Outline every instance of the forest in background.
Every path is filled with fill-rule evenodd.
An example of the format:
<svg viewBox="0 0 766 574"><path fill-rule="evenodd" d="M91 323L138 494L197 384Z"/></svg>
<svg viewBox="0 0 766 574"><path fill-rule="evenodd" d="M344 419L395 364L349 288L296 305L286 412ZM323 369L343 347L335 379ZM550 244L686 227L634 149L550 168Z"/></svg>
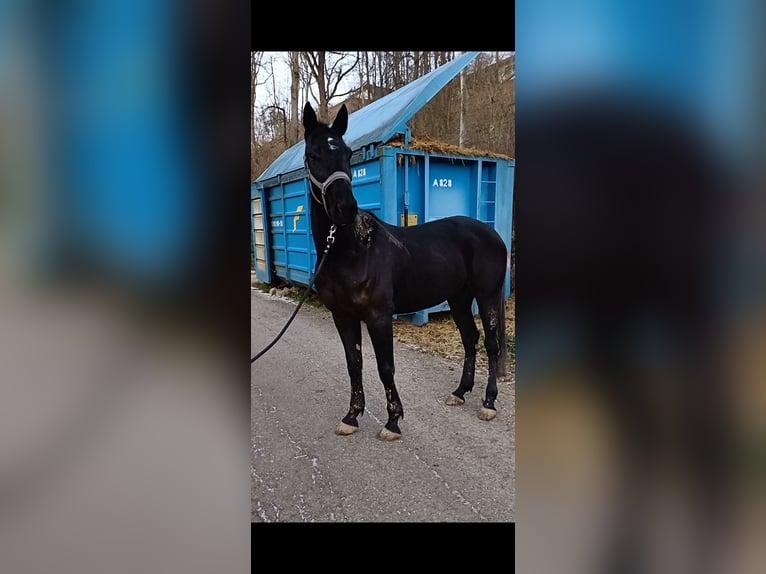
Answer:
<svg viewBox="0 0 766 574"><path fill-rule="evenodd" d="M344 102L351 113L399 88L459 56L461 52L445 51L359 52L286 52L276 53L253 51L251 55L251 180L255 180L282 152L302 139L301 113L306 100L316 107L320 120L331 121L338 107ZM515 157L515 52L481 52L471 63L408 122L414 136L425 136L443 143ZM275 57L282 58L289 75L284 89L274 64Z"/></svg>

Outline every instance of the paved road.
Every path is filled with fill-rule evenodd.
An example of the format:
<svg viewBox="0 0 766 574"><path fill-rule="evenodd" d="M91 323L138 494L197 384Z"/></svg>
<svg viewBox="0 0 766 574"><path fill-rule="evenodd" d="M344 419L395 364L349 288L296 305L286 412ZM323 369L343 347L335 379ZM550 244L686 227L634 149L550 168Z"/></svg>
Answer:
<svg viewBox="0 0 766 574"><path fill-rule="evenodd" d="M458 381L461 366L395 343L396 381L406 416L400 423L403 435L399 441L385 442L375 437L387 418L384 391L377 375L371 344L363 327L363 352L366 407L358 432L345 438L334 435L335 427L348 408L350 389L342 347L328 311L305 305L280 341L251 367L251 429L252 435L251 492L252 522L340 521L371 522L408 521L469 522L514 520L515 477L514 434L514 392L510 382L499 382L498 417L489 423L477 419L486 382L485 375L477 370L477 385L463 407L448 407L443 403ZM251 342L253 353L260 351L276 336L296 306L253 289L251 296Z"/></svg>

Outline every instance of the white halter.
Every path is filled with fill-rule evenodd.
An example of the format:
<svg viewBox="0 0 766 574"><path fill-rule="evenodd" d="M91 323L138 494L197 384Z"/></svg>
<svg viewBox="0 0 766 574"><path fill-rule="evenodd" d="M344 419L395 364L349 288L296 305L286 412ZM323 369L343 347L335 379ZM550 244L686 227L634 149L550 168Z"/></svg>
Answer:
<svg viewBox="0 0 766 574"><path fill-rule="evenodd" d="M342 171L334 171L324 182L320 182L310 171L306 157L304 155L304 163L310 182L317 186L321 192L321 202L329 218L330 216L329 212L327 208L325 199L326 191L330 184L338 180L343 179L349 182L351 186L351 179L349 175ZM320 201L315 194L312 186L310 185L311 196L318 202Z"/></svg>

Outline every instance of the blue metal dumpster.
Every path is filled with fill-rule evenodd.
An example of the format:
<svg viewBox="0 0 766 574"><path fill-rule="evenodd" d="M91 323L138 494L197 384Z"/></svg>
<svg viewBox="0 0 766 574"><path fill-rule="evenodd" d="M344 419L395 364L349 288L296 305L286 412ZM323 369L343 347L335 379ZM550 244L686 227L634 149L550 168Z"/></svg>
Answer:
<svg viewBox="0 0 766 574"><path fill-rule="evenodd" d="M494 227L505 241L508 251L505 296L510 296L510 264L513 188L515 161L507 158L434 152L414 146L406 122L479 53L473 52L462 56L350 115L349 128L344 139L354 152L351 162L353 192L361 208L371 211L386 222L397 225L414 225L453 215L466 215L486 222ZM309 184L303 164L303 141L284 152L251 186L251 200L256 278L270 284L275 276L296 284L305 285L310 281L317 257L310 231L310 207ZM445 303L408 316L416 325L427 322L429 313L450 309Z"/></svg>

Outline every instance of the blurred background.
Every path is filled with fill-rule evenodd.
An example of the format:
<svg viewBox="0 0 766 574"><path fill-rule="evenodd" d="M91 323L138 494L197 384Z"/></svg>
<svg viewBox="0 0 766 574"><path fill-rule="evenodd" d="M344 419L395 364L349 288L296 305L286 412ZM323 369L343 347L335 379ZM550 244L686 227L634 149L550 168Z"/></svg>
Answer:
<svg viewBox="0 0 766 574"><path fill-rule="evenodd" d="M766 352L766 250L763 157L763 85L762 4L751 1L575 2L519 0L516 4L517 87L516 178L517 488L516 569L521 572L761 572L766 564L762 542L766 533Z"/></svg>
<svg viewBox="0 0 766 574"><path fill-rule="evenodd" d="M56 3L0 1L0 490L0 569L4 572L243 572L250 566L249 503L249 300L248 227L249 147L248 109L250 14L248 2L228 2L225 10L206 0L187 2L66 0Z"/></svg>

